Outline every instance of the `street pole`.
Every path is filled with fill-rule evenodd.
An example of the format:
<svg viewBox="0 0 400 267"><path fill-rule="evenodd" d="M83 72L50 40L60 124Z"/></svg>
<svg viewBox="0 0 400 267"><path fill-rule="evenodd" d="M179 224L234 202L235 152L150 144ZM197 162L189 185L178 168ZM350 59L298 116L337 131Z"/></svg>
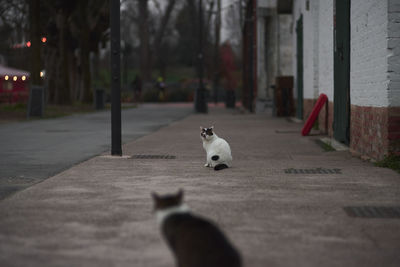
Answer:
<svg viewBox="0 0 400 267"><path fill-rule="evenodd" d="M110 11L111 45L111 103L111 126L112 130L111 137L112 141L111 150L111 154L114 156L122 156L121 137L121 88L120 79L121 75L120 70L120 0L110 0Z"/></svg>
<svg viewBox="0 0 400 267"><path fill-rule="evenodd" d="M206 101L206 94L203 82L204 63L203 46L203 21L202 0L200 0L199 3L199 51L198 55L199 73L198 72L199 78L199 86L196 91L195 104L195 108L196 112L201 113L207 113L208 111L208 107Z"/></svg>

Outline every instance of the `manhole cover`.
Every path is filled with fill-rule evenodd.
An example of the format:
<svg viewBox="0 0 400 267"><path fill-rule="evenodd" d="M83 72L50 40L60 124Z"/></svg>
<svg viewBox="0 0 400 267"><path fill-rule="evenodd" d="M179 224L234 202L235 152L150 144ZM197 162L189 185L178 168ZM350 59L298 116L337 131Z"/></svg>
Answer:
<svg viewBox="0 0 400 267"><path fill-rule="evenodd" d="M288 168L290 169L285 169L284 172L288 174L342 174L341 169L336 168L332 169L320 168L302 169Z"/></svg>
<svg viewBox="0 0 400 267"><path fill-rule="evenodd" d="M131 159L176 159L176 156L170 155L142 155L138 154L140 155L135 155L131 156Z"/></svg>
<svg viewBox="0 0 400 267"><path fill-rule="evenodd" d="M348 206L350 207L345 207L343 208L347 215L351 217L368 218L400 218L400 207L394 207L374 206Z"/></svg>

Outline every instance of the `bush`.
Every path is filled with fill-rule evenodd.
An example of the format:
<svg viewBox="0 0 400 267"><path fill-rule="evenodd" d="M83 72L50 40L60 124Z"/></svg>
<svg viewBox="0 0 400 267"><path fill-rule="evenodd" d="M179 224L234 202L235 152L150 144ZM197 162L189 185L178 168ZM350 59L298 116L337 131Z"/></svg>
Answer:
<svg viewBox="0 0 400 267"><path fill-rule="evenodd" d="M144 102L157 102L159 101L158 94L158 90L155 88L149 88L145 89L142 95L142 98Z"/></svg>

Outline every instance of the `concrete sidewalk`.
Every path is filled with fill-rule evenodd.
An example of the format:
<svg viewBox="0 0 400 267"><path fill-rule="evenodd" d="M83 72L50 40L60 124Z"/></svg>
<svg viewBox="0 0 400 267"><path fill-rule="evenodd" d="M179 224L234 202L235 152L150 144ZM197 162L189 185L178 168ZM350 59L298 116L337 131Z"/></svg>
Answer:
<svg viewBox="0 0 400 267"><path fill-rule="evenodd" d="M342 208L348 206L400 206L400 175L391 170L379 168L350 156L348 152L325 152L314 141L318 136L300 137L301 125L263 114L259 115L242 114L221 108L211 108L209 115L192 115L124 146L124 155L173 155L177 159L150 159L116 158L104 155L93 158L12 196L0 202L0 266L138 266L161 267L174 266L173 257L161 237L152 212L151 192L173 192L180 188L184 188L186 201L192 210L216 221L241 252L246 266L400 266L400 219L350 218ZM216 133L230 143L234 159L232 168L217 172L204 167L205 157L199 135L199 126L215 126Z"/></svg>

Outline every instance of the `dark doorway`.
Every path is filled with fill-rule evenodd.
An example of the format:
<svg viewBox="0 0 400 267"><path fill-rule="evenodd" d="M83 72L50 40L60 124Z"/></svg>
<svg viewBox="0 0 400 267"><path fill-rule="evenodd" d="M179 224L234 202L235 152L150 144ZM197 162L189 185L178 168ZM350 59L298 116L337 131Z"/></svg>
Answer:
<svg viewBox="0 0 400 267"><path fill-rule="evenodd" d="M303 119L303 18L302 14L298 20L297 19L296 25L297 43L296 41L297 47L297 76L296 78L297 96L296 117L299 119Z"/></svg>
<svg viewBox="0 0 400 267"><path fill-rule="evenodd" d="M335 0L334 7L334 115L333 128L334 138L339 141L348 145L350 142L350 0Z"/></svg>

